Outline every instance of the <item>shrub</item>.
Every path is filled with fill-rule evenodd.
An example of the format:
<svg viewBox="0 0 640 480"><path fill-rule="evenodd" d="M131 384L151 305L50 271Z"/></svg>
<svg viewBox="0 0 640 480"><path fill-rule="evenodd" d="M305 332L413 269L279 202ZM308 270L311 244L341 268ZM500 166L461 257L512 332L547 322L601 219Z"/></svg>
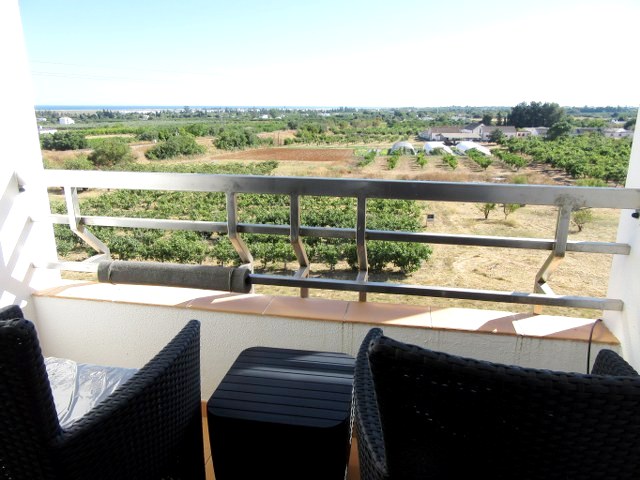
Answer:
<svg viewBox="0 0 640 480"><path fill-rule="evenodd" d="M505 220L507 219L509 215L517 210L523 206L520 204L502 204L502 209L504 214Z"/></svg>
<svg viewBox="0 0 640 480"><path fill-rule="evenodd" d="M582 179L579 179L575 182L577 186L594 187L605 187L608 185L607 184L604 180L595 178L586 178Z"/></svg>
<svg viewBox="0 0 640 480"><path fill-rule="evenodd" d="M483 213L485 221L489 217L490 213L496 209L496 204L494 203L485 203L476 207Z"/></svg>
<svg viewBox="0 0 640 480"><path fill-rule="evenodd" d="M571 216L571 220L577 227L579 232L581 232L586 224L593 221L593 214L591 208L584 208L576 211L572 212Z"/></svg>
<svg viewBox="0 0 640 480"><path fill-rule="evenodd" d="M89 155L88 160L97 167L110 167L131 162L134 159L132 153L127 141L122 138L110 138L112 139L107 139L95 148L93 152Z"/></svg>
<svg viewBox="0 0 640 480"><path fill-rule="evenodd" d="M528 184L528 177L524 175L515 175L511 178L510 183L515 184Z"/></svg>
<svg viewBox="0 0 640 480"><path fill-rule="evenodd" d="M260 143L259 139L251 130L247 129L240 130L236 129L222 131L214 142L215 148L226 150L237 150L246 148L257 145Z"/></svg>
<svg viewBox="0 0 640 480"><path fill-rule="evenodd" d="M444 163L448 165L454 170L456 169L458 165L458 161L456 157L454 155L447 153L442 157L443 163Z"/></svg>
<svg viewBox="0 0 640 480"><path fill-rule="evenodd" d="M47 150L59 150L57 151L83 149L88 147L88 142L82 133L69 131L70 132L56 132L52 134L42 135L40 138L41 148Z"/></svg>
<svg viewBox="0 0 640 480"><path fill-rule="evenodd" d="M167 140L157 145L146 152L145 155L148 159L164 159L173 158L178 156L202 154L206 151L205 147L198 144L193 136L188 134L170 136Z"/></svg>
<svg viewBox="0 0 640 480"><path fill-rule="evenodd" d="M423 168L427 165L428 161L427 157L425 155L424 151L422 151L417 154L416 161L417 165L421 168Z"/></svg>
<svg viewBox="0 0 640 480"><path fill-rule="evenodd" d="M77 157L66 159L63 163L62 168L66 170L90 170L94 169L94 165L86 156L82 155Z"/></svg>

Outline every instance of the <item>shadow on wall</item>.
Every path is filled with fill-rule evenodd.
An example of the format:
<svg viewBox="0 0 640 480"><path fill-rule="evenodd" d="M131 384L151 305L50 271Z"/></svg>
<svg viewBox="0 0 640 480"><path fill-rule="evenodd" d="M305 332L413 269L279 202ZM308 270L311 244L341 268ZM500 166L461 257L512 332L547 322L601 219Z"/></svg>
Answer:
<svg viewBox="0 0 640 480"><path fill-rule="evenodd" d="M33 224L25 208L26 199L20 198L22 195L15 175L11 172L3 172L1 179L3 187L0 201L0 305L17 304L23 304L30 296L32 291L29 286L33 278L34 270L27 262L20 262L20 255L33 229Z"/></svg>

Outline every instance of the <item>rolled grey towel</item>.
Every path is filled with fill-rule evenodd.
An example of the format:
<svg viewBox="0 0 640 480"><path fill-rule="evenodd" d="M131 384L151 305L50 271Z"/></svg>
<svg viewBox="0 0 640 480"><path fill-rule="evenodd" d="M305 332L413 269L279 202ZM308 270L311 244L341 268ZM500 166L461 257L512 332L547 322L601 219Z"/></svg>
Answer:
<svg viewBox="0 0 640 480"><path fill-rule="evenodd" d="M176 264L152 262L112 261L99 262L98 269L98 282L124 284L162 285L225 291L241 293L249 293L251 289L249 270L245 268L198 265Z"/></svg>

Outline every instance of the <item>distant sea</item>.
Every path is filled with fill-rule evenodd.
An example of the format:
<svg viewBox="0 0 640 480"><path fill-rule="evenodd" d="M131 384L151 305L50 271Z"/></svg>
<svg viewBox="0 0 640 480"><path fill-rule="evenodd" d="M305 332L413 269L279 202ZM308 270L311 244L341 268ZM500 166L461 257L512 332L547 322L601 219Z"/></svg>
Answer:
<svg viewBox="0 0 640 480"><path fill-rule="evenodd" d="M101 110L124 111L147 111L170 110L183 110L186 106L170 105L35 105L35 110L48 111L96 111ZM189 105L188 107L193 110L202 110L228 108L231 109L261 109L266 108L289 109L315 109L319 110L326 109L336 109L342 107L314 106L235 106L231 105L205 106L199 106Z"/></svg>

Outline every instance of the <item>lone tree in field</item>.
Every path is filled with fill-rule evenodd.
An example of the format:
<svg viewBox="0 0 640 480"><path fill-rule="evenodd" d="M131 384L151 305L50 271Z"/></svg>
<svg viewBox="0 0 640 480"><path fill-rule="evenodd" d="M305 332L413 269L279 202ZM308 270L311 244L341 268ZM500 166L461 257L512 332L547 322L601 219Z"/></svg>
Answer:
<svg viewBox="0 0 640 480"><path fill-rule="evenodd" d="M507 219L509 215L517 210L523 206L519 204L502 204L502 209L504 214L505 220Z"/></svg>
<svg viewBox="0 0 640 480"><path fill-rule="evenodd" d="M106 139L89 154L88 159L95 167L111 167L131 162L134 158L129 145L125 139L119 138L114 138L110 139Z"/></svg>
<svg viewBox="0 0 640 480"><path fill-rule="evenodd" d="M487 220L491 212L495 210L496 208L496 204L494 203L485 203L477 207L483 215L485 220Z"/></svg>
<svg viewBox="0 0 640 480"><path fill-rule="evenodd" d="M593 214L591 208L585 208L572 212L571 216L571 220L574 225L578 228L578 232L581 232L586 224L593 221Z"/></svg>

